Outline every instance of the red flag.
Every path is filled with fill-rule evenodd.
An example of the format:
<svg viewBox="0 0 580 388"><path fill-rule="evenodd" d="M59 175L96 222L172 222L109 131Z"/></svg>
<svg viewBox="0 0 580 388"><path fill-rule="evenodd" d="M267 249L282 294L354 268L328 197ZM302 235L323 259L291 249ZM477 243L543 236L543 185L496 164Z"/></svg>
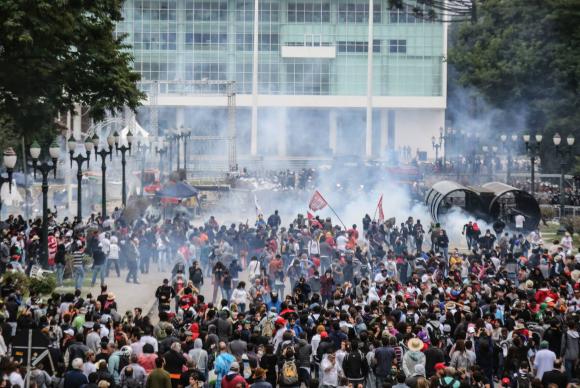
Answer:
<svg viewBox="0 0 580 388"><path fill-rule="evenodd" d="M385 218L383 210L383 196L382 194L377 205L378 209L378 214L379 212L378 219L379 223L383 223Z"/></svg>
<svg viewBox="0 0 580 388"><path fill-rule="evenodd" d="M315 192L312 197L309 204L309 208L314 212L315 212L322 209L327 206L327 202L318 191L315 191Z"/></svg>

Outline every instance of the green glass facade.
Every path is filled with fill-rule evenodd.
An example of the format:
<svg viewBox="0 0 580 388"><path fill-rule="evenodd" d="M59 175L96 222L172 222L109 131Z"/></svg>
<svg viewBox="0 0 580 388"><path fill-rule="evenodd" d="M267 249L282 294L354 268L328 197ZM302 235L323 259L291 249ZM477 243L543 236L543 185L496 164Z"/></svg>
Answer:
<svg viewBox="0 0 580 388"><path fill-rule="evenodd" d="M365 96L367 92L367 81L369 2L356 0L280 0L282 1L259 1L258 68L258 94L265 95ZM135 69L140 72L145 80L169 81L194 80L235 80L238 94L252 94L254 30L254 0L127 0L124 6L124 21L118 25L118 32L127 34L126 42L132 45ZM390 10L387 0L376 0L373 9L373 96L411 96L434 97L444 96L444 25L416 18L411 10ZM335 55L331 58L282 57L282 46L293 47L334 47ZM177 87L165 84L166 88Z"/></svg>

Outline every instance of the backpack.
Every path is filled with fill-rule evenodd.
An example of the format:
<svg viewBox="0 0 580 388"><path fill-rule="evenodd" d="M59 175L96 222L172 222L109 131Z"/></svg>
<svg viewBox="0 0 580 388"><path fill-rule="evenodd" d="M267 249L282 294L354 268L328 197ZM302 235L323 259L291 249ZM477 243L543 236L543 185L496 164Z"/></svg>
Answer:
<svg viewBox="0 0 580 388"><path fill-rule="evenodd" d="M243 354L242 357L242 365L243 371L242 376L243 374L244 379L249 380L252 376L252 371L249 360L247 354Z"/></svg>
<svg viewBox="0 0 580 388"><path fill-rule="evenodd" d="M517 388L529 388L531 384L530 376L529 373L521 374L523 373L518 372L517 375L516 379L517 383Z"/></svg>
<svg viewBox="0 0 580 388"><path fill-rule="evenodd" d="M285 361L282 367L280 374L280 383L283 385L296 385L299 381L298 377L298 373L296 365L294 361Z"/></svg>
<svg viewBox="0 0 580 388"><path fill-rule="evenodd" d="M430 323L427 323L427 327L429 336L431 343L438 341L441 338L442 334L440 326L436 327Z"/></svg>
<svg viewBox="0 0 580 388"><path fill-rule="evenodd" d="M439 380L439 387L444 388L453 388L457 380L453 378L451 378L445 382L445 378L443 378Z"/></svg>
<svg viewBox="0 0 580 388"><path fill-rule="evenodd" d="M129 356L125 355L120 355L119 358L118 371L120 372L125 367L130 364L130 360Z"/></svg>
<svg viewBox="0 0 580 388"><path fill-rule="evenodd" d="M267 317L262 328L261 335L265 337L271 338L273 335L275 326L273 320Z"/></svg>

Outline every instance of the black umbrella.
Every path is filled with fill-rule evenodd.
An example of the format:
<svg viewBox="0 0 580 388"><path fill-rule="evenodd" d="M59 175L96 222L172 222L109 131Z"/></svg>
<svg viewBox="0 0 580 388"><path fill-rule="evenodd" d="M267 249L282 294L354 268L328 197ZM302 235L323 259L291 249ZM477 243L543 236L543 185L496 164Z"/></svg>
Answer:
<svg viewBox="0 0 580 388"><path fill-rule="evenodd" d="M171 183L167 185L160 190L156 192L156 197L167 198L188 198L196 196L198 194L198 190L185 182L179 182L175 183Z"/></svg>

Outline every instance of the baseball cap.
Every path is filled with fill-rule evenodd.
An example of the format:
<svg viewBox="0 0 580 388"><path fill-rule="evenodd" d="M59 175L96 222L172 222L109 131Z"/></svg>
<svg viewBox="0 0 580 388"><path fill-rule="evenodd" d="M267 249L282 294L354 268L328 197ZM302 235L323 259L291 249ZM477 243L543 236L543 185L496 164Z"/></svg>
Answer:
<svg viewBox="0 0 580 388"><path fill-rule="evenodd" d="M320 333L320 337L323 338L328 338L328 333L325 331L324 331Z"/></svg>
<svg viewBox="0 0 580 388"><path fill-rule="evenodd" d="M440 371L438 370L444 369L446 368L445 363L441 362L440 363L436 363L434 366L435 371Z"/></svg>

